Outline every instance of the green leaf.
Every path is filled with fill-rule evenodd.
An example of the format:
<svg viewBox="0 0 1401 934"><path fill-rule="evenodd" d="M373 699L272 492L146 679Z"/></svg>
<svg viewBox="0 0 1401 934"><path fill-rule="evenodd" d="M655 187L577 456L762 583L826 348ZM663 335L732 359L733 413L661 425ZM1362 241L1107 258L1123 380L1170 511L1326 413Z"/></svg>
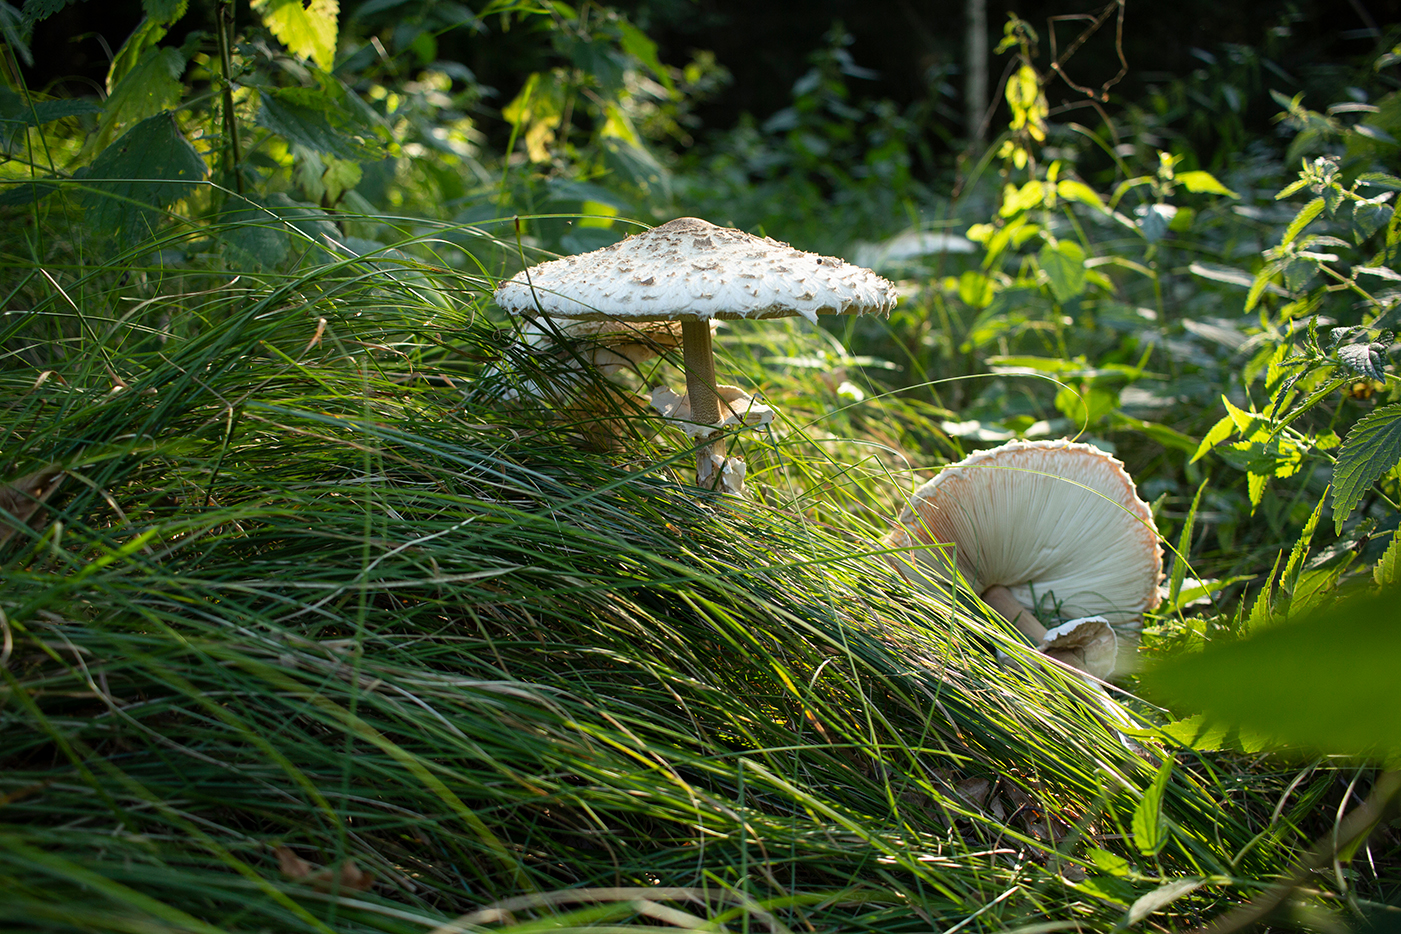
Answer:
<svg viewBox="0 0 1401 934"><path fill-rule="evenodd" d="M28 44L32 23L27 22L22 14L16 7L0 0L0 37L17 55L26 66L34 65L33 56Z"/></svg>
<svg viewBox="0 0 1401 934"><path fill-rule="evenodd" d="M1203 480L1196 492L1180 534L1169 583L1169 603L1176 607L1189 556L1196 516L1201 499L1209 480Z"/></svg>
<svg viewBox="0 0 1401 934"><path fill-rule="evenodd" d="M1401 751L1401 692L1396 689L1397 672L1401 670L1401 591L1392 586L1379 593L1332 604L1305 617L1266 627L1244 641L1210 647L1199 654L1176 657L1143 675L1145 685L1177 705L1205 711L1210 718L1271 736L1276 742L1332 754L1393 755Z"/></svg>
<svg viewBox="0 0 1401 934"><path fill-rule="evenodd" d="M1353 202L1352 217L1352 230L1355 243L1360 245L1374 234L1390 220L1393 209L1389 206L1374 200Z"/></svg>
<svg viewBox="0 0 1401 934"><path fill-rule="evenodd" d="M1281 588L1289 593L1293 593L1298 580L1298 574L1302 567L1302 562L1307 554L1323 510L1327 491L1319 501L1292 549L1281 579Z"/></svg>
<svg viewBox="0 0 1401 934"><path fill-rule="evenodd" d="M167 25L171 24L183 17L187 9L188 0L142 0L142 7L146 15L150 20Z"/></svg>
<svg viewBox="0 0 1401 934"><path fill-rule="evenodd" d="M162 114L140 122L96 158L83 179L87 189L82 198L88 224L96 231L127 241L141 239L150 234L161 221L161 212L188 194L206 174L205 162L179 131L171 114Z"/></svg>
<svg viewBox="0 0 1401 934"><path fill-rule="evenodd" d="M1175 180L1187 188L1189 192L1219 194L1238 199L1238 194L1227 188L1212 175L1204 171L1188 171L1175 174Z"/></svg>
<svg viewBox="0 0 1401 934"><path fill-rule="evenodd" d="M1125 926L1132 926L1165 907L1172 902L1192 892L1203 884L1203 880L1189 877L1172 881L1140 897L1132 904L1123 922Z"/></svg>
<svg viewBox="0 0 1401 934"><path fill-rule="evenodd" d="M1385 586L1401 584L1401 538L1394 531L1391 542L1381 558L1373 568L1373 578L1378 585Z"/></svg>
<svg viewBox="0 0 1401 934"><path fill-rule="evenodd" d="M179 49L150 47L146 52L142 60L120 79L107 101L96 132L86 144L87 151L98 151L108 146L121 128L156 115L178 102L184 89L179 79L184 70L185 58Z"/></svg>
<svg viewBox="0 0 1401 934"><path fill-rule="evenodd" d="M102 113L102 107L94 101L83 99L61 99L36 102L31 107L23 103L12 111L0 114L0 122L10 123L26 126L38 126L69 117L98 113Z"/></svg>
<svg viewBox="0 0 1401 934"><path fill-rule="evenodd" d="M1134 844L1143 855L1156 855L1166 844L1170 835L1161 811L1162 799L1174 765L1174 759L1169 755L1164 760L1149 788L1145 790L1136 807L1131 822L1131 827Z"/></svg>
<svg viewBox="0 0 1401 934"><path fill-rule="evenodd" d="M620 35L620 44L623 51L642 62L659 82L670 92L674 92L671 75L661 63L658 57L656 43L634 25L620 20L617 24Z"/></svg>
<svg viewBox="0 0 1401 934"><path fill-rule="evenodd" d="M1401 463L1401 402L1376 409L1353 426L1343 443L1334 466L1333 485L1333 507L1336 532L1340 533L1344 523L1361 500L1367 489L1380 477Z"/></svg>
<svg viewBox="0 0 1401 934"><path fill-rule="evenodd" d="M0 180L0 201L0 206L21 206L35 202L58 190L59 184L56 178L51 177L46 179L20 180Z"/></svg>
<svg viewBox="0 0 1401 934"><path fill-rule="evenodd" d="M23 9L23 18L26 25L32 25L62 10L77 0L26 0Z"/></svg>
<svg viewBox="0 0 1401 934"><path fill-rule="evenodd" d="M1304 206L1290 223L1285 232L1281 241L1281 245L1286 245L1292 242L1306 226L1314 220L1324 210L1325 202L1322 197L1311 200Z"/></svg>
<svg viewBox="0 0 1401 934"><path fill-rule="evenodd" d="M288 143L351 161L361 161L381 157L385 154L360 131L364 128L350 124L342 108L330 106L333 102L323 92L297 88L262 92L260 108L256 117L257 124L280 136Z"/></svg>
<svg viewBox="0 0 1401 934"><path fill-rule="evenodd" d="M1189 463L1194 463L1206 454L1211 449L1229 437L1236 429L1236 424L1232 415L1228 413L1219 420L1208 432L1198 446Z"/></svg>
<svg viewBox="0 0 1401 934"><path fill-rule="evenodd" d="M1066 179L1059 181L1056 187L1057 193L1061 198L1082 203L1101 211L1106 211L1107 207L1097 192L1084 183L1079 181Z"/></svg>
<svg viewBox="0 0 1401 934"><path fill-rule="evenodd" d="M251 8L258 13L269 30L294 54L310 59L324 71L330 71L334 65L337 37L338 0L309 0L304 7L303 0L252 0Z"/></svg>
<svg viewBox="0 0 1401 934"><path fill-rule="evenodd" d="M1084 251L1078 244L1070 241L1063 241L1053 246L1048 243L1038 253L1038 262L1049 278L1052 292L1058 302L1065 302L1084 293L1086 286L1086 274L1084 262Z"/></svg>

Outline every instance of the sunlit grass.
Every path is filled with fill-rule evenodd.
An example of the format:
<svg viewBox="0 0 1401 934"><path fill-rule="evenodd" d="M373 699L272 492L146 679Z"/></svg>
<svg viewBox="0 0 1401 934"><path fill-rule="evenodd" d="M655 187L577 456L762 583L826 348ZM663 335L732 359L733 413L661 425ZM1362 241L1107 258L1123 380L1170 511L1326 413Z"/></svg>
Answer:
<svg viewBox="0 0 1401 934"><path fill-rule="evenodd" d="M555 400L593 391L603 408L539 406L521 388L548 384L566 365L522 346L486 297L515 244L488 240L469 274L411 259L444 242L437 232L401 244L395 269L332 252L290 271L233 273L140 261L26 271L31 313L6 319L0 386L0 481L58 464L65 482L29 524L5 519L0 584L5 637L0 730L0 919L18 931L264 931L603 930L660 923L720 930L890 931L1111 928L1137 897L1182 877L1208 883L1166 909L1183 925L1251 892L1285 867L1308 822L1234 779L1231 765L1184 759L1167 788L1163 847L1147 856L1135 845L1134 813L1167 752L1116 727L1154 719L1149 707L1111 715L1115 703L1029 652L1012 629L913 590L890 573L875 542L911 479L911 436L929 437L931 408L884 392L804 324L722 329L722 368L765 392L782 414L770 431L729 440L751 460L749 499L721 497L686 485L687 447L646 413L610 410L606 385L558 381ZM320 887L279 869L278 846L317 866L355 866L375 877L368 890L333 872ZM843 366L865 392L860 402L830 384ZM832 366L765 365L766 358L833 359ZM666 365L638 380L674 379Z"/></svg>

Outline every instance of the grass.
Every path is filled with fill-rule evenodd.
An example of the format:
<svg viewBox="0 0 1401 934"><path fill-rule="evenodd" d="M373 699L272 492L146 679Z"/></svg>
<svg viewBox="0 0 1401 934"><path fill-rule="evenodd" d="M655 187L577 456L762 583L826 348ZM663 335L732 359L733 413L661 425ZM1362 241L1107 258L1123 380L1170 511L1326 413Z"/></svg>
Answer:
<svg viewBox="0 0 1401 934"><path fill-rule="evenodd" d="M489 276L455 276L414 262L324 258L292 274L144 268L135 254L93 265L28 266L18 292L31 310L0 330L0 483L55 465L65 471L58 491L28 523L1 516L0 599L5 642L0 711L0 922L11 931L290 932L604 931L657 925L740 931L1084 930L1114 927L1138 898L1184 879L1204 884L1162 908L1153 921L1181 928L1251 896L1325 825L1287 802L1336 797L1329 772L1275 795L1296 772L1249 784L1262 765L1180 751L1159 809L1143 801L1170 749L1115 725L1161 719L1139 702L1127 711L1034 656L1010 627L912 590L889 573L874 542L900 491L903 443L931 413L891 395L837 412L818 368L765 368L768 359L833 352L818 334L783 324L733 332L727 367L763 383L785 418L769 437L732 440L751 454L752 499L721 498L681 483L689 453L650 419L605 408L605 428L624 437L600 454L596 415L503 402L494 382L549 380L553 364L522 348L488 311ZM481 242L479 269L493 269L510 246ZM329 873L279 868L288 852Z"/></svg>

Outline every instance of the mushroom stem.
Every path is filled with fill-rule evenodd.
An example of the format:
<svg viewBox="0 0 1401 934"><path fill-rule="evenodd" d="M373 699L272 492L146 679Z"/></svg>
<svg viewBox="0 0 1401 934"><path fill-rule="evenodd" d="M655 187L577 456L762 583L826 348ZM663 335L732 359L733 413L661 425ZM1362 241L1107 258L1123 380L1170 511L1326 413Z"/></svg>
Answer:
<svg viewBox="0 0 1401 934"><path fill-rule="evenodd" d="M709 321L688 318L682 320L682 340L683 358L692 418L695 422L705 425L717 425L720 421L719 395L715 380L712 335ZM710 471L706 469L712 462L717 462L724 454L723 442L718 441L702 445L697 451L698 483L704 485Z"/></svg>
<svg viewBox="0 0 1401 934"><path fill-rule="evenodd" d="M993 585L985 590L981 596L982 601L996 611L1037 644L1041 642L1047 631L1036 618L1032 612L1019 603L1006 587L999 585Z"/></svg>

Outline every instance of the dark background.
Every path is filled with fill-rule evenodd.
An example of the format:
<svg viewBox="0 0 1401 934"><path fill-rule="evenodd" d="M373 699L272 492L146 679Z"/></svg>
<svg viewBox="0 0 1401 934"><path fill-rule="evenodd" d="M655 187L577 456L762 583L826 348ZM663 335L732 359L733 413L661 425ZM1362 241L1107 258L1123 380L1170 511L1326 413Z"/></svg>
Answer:
<svg viewBox="0 0 1401 934"><path fill-rule="evenodd" d="M963 2L904 0L622 0L614 4L658 42L664 63L683 65L695 50L710 50L733 76L733 81L696 111L706 127L729 127L745 112L761 119L788 104L792 85L809 67L808 57L837 22L855 37L850 49L856 63L877 73L875 78L851 81L854 94L906 104L941 92L951 109L961 111L964 10ZM1299 73L1350 61L1373 51L1389 24L1401 22L1401 0L1256 0L1247 3L1228 0L1127 0L1123 44L1130 74L1114 91L1122 99L1137 100L1149 85L1200 66L1193 48L1219 54L1228 43L1270 48L1285 71ZM36 25L32 46L36 61L27 76L33 86L71 95L94 94L101 89L110 53L119 47L141 16L137 0L83 0ZM519 29L501 33L493 20L481 34L462 29L439 38L440 55L469 65L482 83L498 91L489 103L498 106L512 98L526 74L547 64L537 43ZM1047 17L1096 12L1105 4L1080 0L992 2L987 11L990 50L1000 38L1009 10L1028 20L1040 31L1042 56L1049 50ZM1096 87L1119 71L1113 28L1105 28L1079 49L1069 67L1074 80ZM189 12L166 41L178 41L191 30L211 28L213 0L191 0ZM1060 83L1047 89L1052 106L1079 96ZM1061 22L1054 28L1063 46L1078 33L1081 23ZM1006 57L990 57L989 92L994 94ZM356 2L345 2L342 19L354 12ZM240 23L249 21L246 0L240 7Z"/></svg>

